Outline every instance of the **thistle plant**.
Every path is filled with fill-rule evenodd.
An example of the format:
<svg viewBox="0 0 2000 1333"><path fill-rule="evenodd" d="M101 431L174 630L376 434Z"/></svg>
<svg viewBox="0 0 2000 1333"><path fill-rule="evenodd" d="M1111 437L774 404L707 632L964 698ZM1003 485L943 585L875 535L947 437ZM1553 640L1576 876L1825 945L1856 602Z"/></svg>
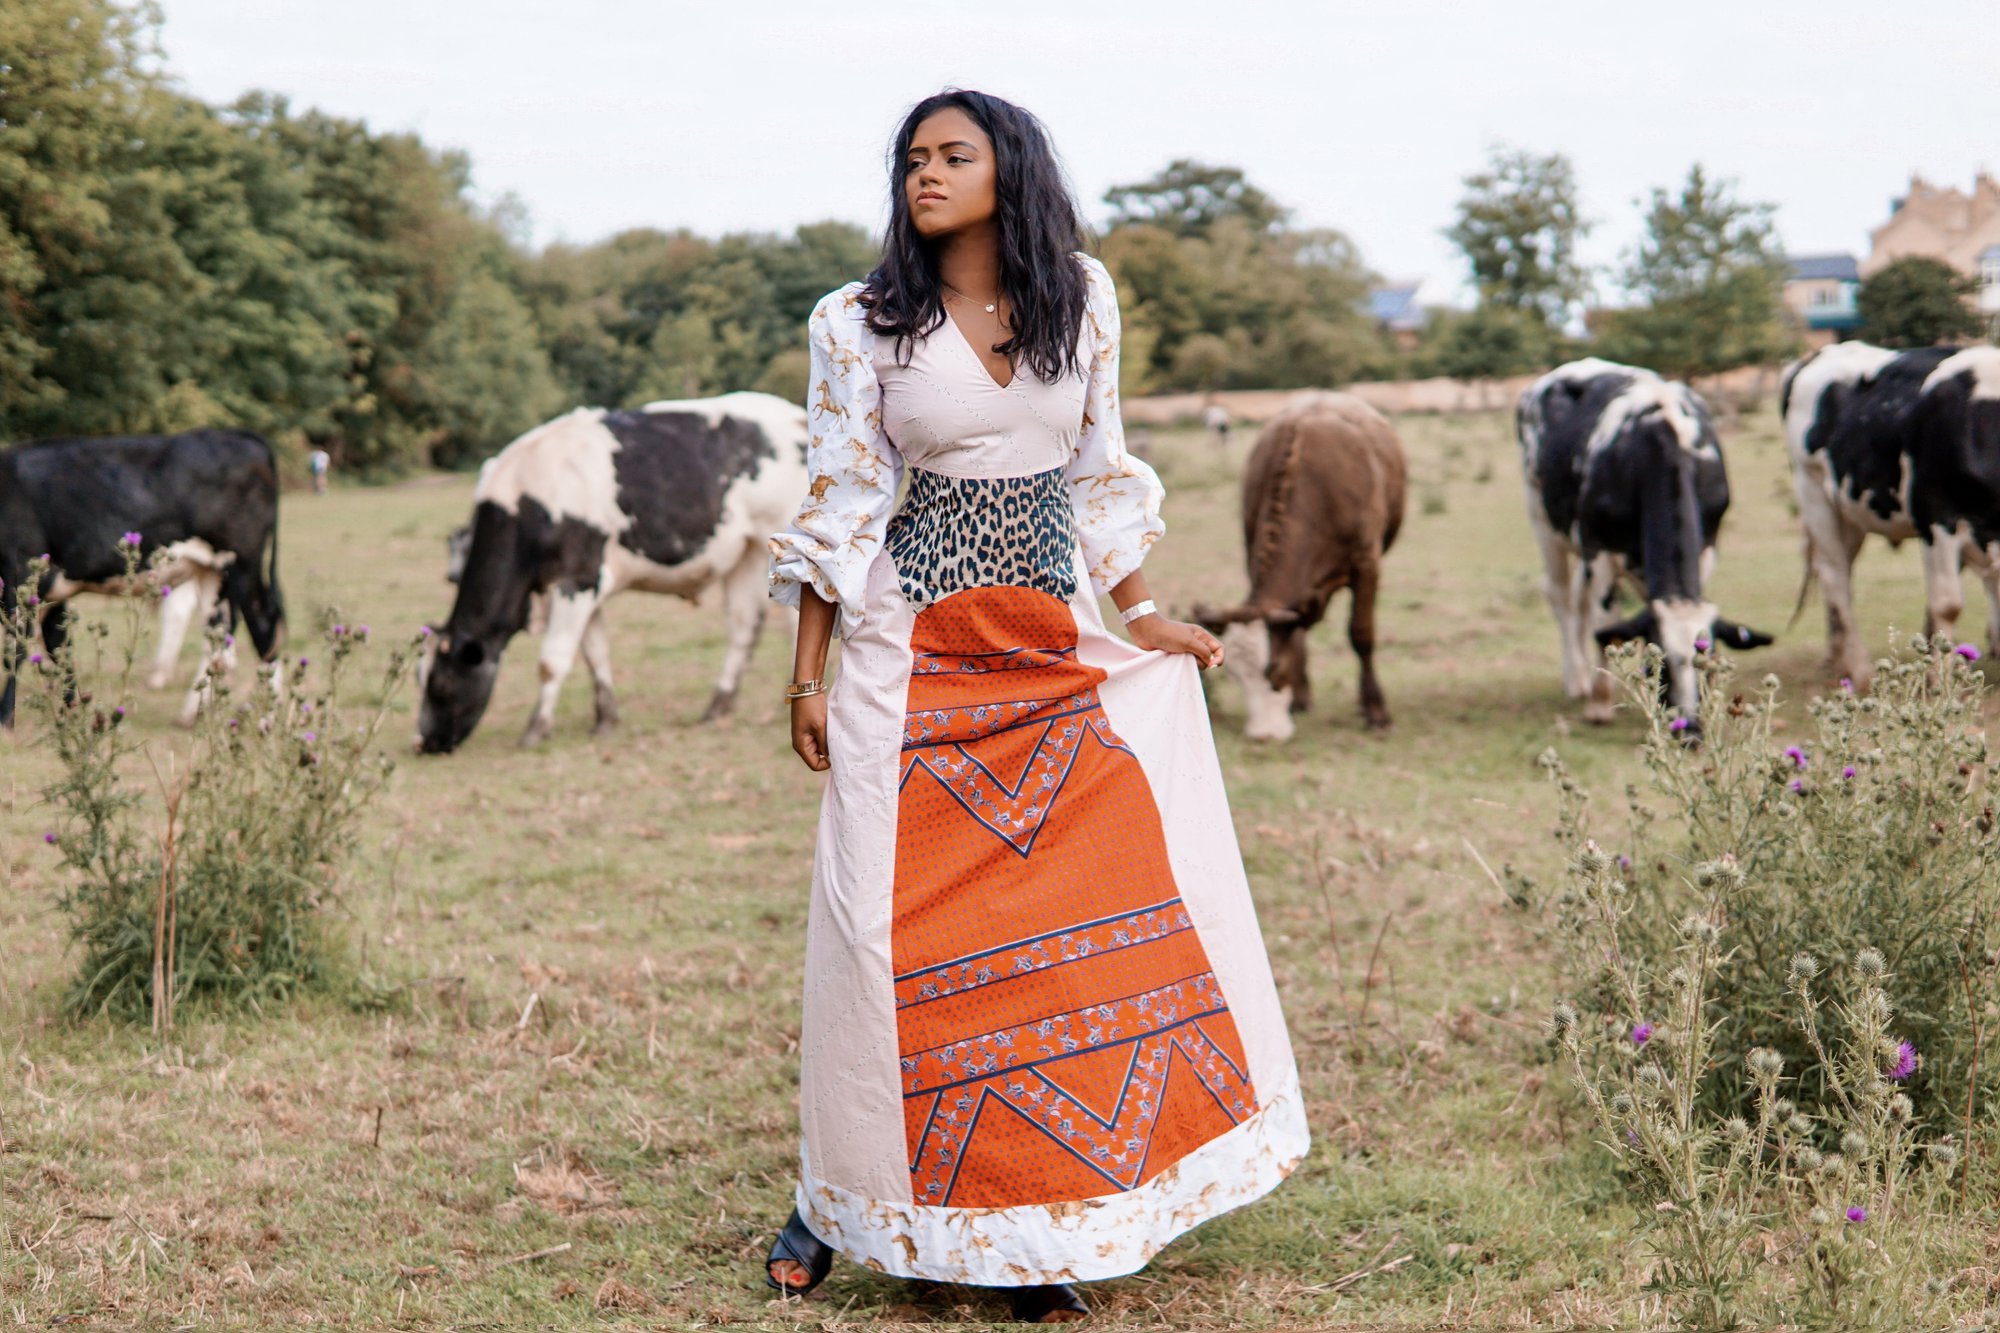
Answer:
<svg viewBox="0 0 2000 1333"><path fill-rule="evenodd" d="M1686 746L1659 698L1657 650L1625 651L1613 659L1633 710L1644 720L1644 781L1625 792L1624 827L1613 834L1553 751L1541 759L1557 791L1560 842L1571 850L1592 836L1615 847L1627 896L1641 908L1624 919L1623 939L1640 958L1665 958L1680 948L1679 924L1691 914L1713 910L1734 943L1711 982L1720 1063L1702 1082L1707 1108L1719 1114L1740 1105L1756 1083L1739 1053L1767 1046L1800 1074L1793 1096L1812 1114L1824 1113L1831 1086L1820 1067L1824 1057L1794 1020L1797 1001L1790 960L1805 953L1837 971L1871 947L1898 981L1899 1035L1924 1055L1906 1091L1958 1120L1966 1132L2000 1088L1993 1061L1979 1059L2000 950L2000 840L1989 788L1991 761L1979 722L1986 686L1975 655L1917 637L1894 659L1880 662L1872 695L1837 688L1807 705L1807 728L1784 731L1779 682L1772 676L1747 687L1724 655L1703 655L1702 745ZM1602 958L1578 942L1577 888L1568 883L1544 901L1565 989L1607 1000ZM1845 1008L1820 1012L1828 1048L1860 1041ZM1726 856L1737 868L1718 898L1688 868L1719 865Z"/></svg>
<svg viewBox="0 0 2000 1333"><path fill-rule="evenodd" d="M388 653L368 702L350 702L369 633L326 614L312 651L260 669L254 686L239 693L218 670L226 636L207 636L207 701L185 748L146 741L130 726L131 686L143 614L162 588L157 572L138 568L138 534L127 534L123 635L113 650L109 627L93 622L59 649L33 648L41 608L31 592L46 580L46 562L36 562L6 629L27 648L24 703L40 724L37 737L58 759L58 774L40 793L51 818L44 839L61 858L63 885L58 899L80 958L67 1003L73 1013L143 1018L170 1028L175 1005L192 997L257 1007L333 976L339 949L326 932L325 911L354 846L360 813L387 781L392 765L376 743L412 660L414 644Z"/></svg>
<svg viewBox="0 0 2000 1333"><path fill-rule="evenodd" d="M1553 1037L1610 1153L1637 1193L1656 1286L1684 1324L1728 1329L1748 1322L1873 1327L1925 1322L1945 1288L1928 1277L1934 1266L1932 1222L1960 1159L1950 1141L1918 1142L1915 1104L1902 1087L1917 1063L1915 1048L1895 1035L1890 972L1881 952L1864 946L1847 969L1847 996L1828 1002L1820 960L1803 952L1786 962L1791 1016L1826 1086L1821 1116L1801 1109L1785 1057L1767 1046L1740 1053L1749 1088L1742 1107L1711 1111L1705 1091L1719 1060L1718 980L1734 955L1725 922L1746 886L1742 867L1727 857L1697 867L1686 884L1695 907L1675 925L1673 947L1660 955L1636 949L1627 929L1642 908L1622 878L1617 859L1586 840L1571 859L1567 879L1574 938L1605 962L1588 1003L1557 1001L1549 1023ZM1830 1040L1823 1017L1837 1012L1843 1037Z"/></svg>

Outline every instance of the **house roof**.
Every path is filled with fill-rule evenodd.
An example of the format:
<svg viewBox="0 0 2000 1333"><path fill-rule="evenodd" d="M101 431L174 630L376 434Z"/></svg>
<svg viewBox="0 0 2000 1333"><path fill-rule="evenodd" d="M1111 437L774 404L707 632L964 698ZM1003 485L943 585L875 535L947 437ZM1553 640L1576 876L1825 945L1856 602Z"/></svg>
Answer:
<svg viewBox="0 0 2000 1333"><path fill-rule="evenodd" d="M1421 328L1425 321L1424 312L1418 301L1420 283L1378 287L1370 291L1368 304L1371 316L1379 323L1394 328Z"/></svg>
<svg viewBox="0 0 2000 1333"><path fill-rule="evenodd" d="M1791 281L1829 280L1859 282L1860 278L1857 260L1849 253L1791 256Z"/></svg>

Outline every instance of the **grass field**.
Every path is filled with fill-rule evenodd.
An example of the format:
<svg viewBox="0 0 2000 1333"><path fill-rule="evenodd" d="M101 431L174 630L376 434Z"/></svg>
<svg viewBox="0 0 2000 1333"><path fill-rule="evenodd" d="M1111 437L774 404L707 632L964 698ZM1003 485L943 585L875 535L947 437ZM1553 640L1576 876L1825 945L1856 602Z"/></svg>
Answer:
<svg viewBox="0 0 2000 1333"><path fill-rule="evenodd" d="M0 1131L1 1325L83 1315L98 1326L261 1327L303 1323L421 1328L1001 1320L1005 1303L979 1290L908 1285L844 1266L805 1304L769 1301L758 1263L792 1188L799 978L818 780L788 752L780 696L789 645L766 640L733 720L696 726L721 649L719 610L633 596L613 605L624 728L591 739L587 677L572 677L552 742L535 754L513 748L535 686L532 648L516 641L483 729L455 757L403 760L338 901L357 971L400 988L385 1011L322 996L287 1013L224 1019L185 1009L173 1038L60 1016L70 962L37 791L52 769L30 726L0 745ZM1482 416L1400 421L1413 476L1410 517L1386 570L1379 663L1396 725L1385 737L1361 729L1340 614L1315 634L1317 711L1284 749L1242 742L1240 702L1219 674L1209 685L1235 816L1306 1085L1317 1144L1304 1169L1267 1201L1180 1240L1140 1275L1093 1288L1099 1325L1411 1325L1453 1327L1643 1324L1653 1315L1628 1205L1546 1057L1539 1023L1553 994L1546 958L1479 864L1553 870L1552 806L1533 758L1554 744L1586 784L1612 797L1635 772L1635 723L1585 729L1564 697L1506 420ZM405 633L448 607L442 536L468 509L469 478L286 501L282 568L296 632L329 602L382 636ZM1764 413L1726 435L1736 494L1711 595L1733 619L1783 632L1798 587L1799 551L1775 421ZM1169 535L1147 567L1162 600L1177 606L1242 596L1235 467L1195 433L1160 433L1152 453L1169 486ZM1917 554L1870 548L1859 568L1859 610L1878 651L1887 625L1921 627ZM1821 616L1812 611L1752 664L1781 674L1796 697L1821 686ZM178 697L155 695L137 718L157 749L186 744L167 724ZM1983 598L1971 597L1962 637L1984 642ZM406 697L394 740L406 748L413 721Z"/></svg>

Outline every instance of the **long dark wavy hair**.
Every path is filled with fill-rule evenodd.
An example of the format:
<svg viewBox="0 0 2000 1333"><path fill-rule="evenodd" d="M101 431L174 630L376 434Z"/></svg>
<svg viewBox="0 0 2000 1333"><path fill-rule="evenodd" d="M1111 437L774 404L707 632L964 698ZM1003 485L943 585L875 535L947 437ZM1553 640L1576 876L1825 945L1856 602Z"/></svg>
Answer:
<svg viewBox="0 0 2000 1333"><path fill-rule="evenodd" d="M992 140L995 156L1001 287L1011 307L1014 336L993 349L1026 366L1039 380L1049 384L1068 373L1085 373L1079 334L1086 303L1086 278L1074 255L1084 244L1084 227L1044 126L1020 106L977 91L949 89L920 101L908 112L894 138L887 160L891 214L880 262L866 280L861 298L871 330L895 337L897 361L907 365L912 341L927 336L947 318L934 252L914 228L904 186L910 143L921 121L944 108L956 108L968 115Z"/></svg>

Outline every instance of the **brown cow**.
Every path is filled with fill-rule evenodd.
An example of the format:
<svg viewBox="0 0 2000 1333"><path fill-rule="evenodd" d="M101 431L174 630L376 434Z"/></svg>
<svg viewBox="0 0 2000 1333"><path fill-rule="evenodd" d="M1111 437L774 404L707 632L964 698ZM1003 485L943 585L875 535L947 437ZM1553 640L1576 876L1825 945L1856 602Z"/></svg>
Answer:
<svg viewBox="0 0 2000 1333"><path fill-rule="evenodd" d="M1404 513L1407 462L1391 423L1360 399L1349 394L1325 392L1301 397L1266 426L1248 460L1243 479L1243 519L1251 592L1242 606L1195 609L1196 618L1223 636L1228 672L1245 690L1250 739L1284 741L1295 733L1290 714L1310 707L1306 635L1323 617L1333 594L1345 587L1353 591L1348 636L1360 662L1360 705L1369 728L1387 728L1391 718L1373 667L1376 603L1382 559L1397 535Z"/></svg>

